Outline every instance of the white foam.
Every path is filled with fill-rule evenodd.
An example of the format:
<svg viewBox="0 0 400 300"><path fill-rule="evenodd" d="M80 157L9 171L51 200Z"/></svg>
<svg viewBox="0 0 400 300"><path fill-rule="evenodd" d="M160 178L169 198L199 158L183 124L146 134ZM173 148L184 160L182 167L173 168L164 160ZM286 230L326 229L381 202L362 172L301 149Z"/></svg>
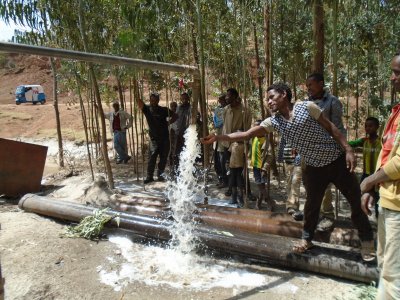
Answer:
<svg viewBox="0 0 400 300"><path fill-rule="evenodd" d="M101 267L99 273L100 279L103 283L114 287L116 291L130 283L135 282L142 282L150 286L165 285L179 289L207 290L215 287L226 288L241 288L258 287L279 279L276 277L268 277L264 275L238 268L226 261L221 261L207 257L200 257L194 254L187 254L179 252L174 249L167 249L155 246L148 246L132 243L128 238L112 236L108 240L115 244L121 252L121 257L126 260L121 264L113 263L109 260L111 268L108 272L106 267Z"/></svg>

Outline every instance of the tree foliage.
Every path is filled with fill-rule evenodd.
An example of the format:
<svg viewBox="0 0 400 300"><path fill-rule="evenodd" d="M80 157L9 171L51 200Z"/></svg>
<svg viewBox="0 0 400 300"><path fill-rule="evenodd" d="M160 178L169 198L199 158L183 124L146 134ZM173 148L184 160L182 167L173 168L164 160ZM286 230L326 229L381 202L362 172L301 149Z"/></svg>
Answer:
<svg viewBox="0 0 400 300"><path fill-rule="evenodd" d="M257 36L263 39L263 7L268 3L271 7L273 78L277 81L286 81L296 91L295 95L300 99L305 96L303 84L312 67L313 42L312 37L313 1L287 0L278 1L264 0L226 0L202 1L200 6L204 44L204 58L206 67L208 94L214 96L232 85L249 96L257 94L257 75L264 72L255 67L254 35L253 30L255 25ZM400 46L400 18L400 0L331 0L324 1L325 51L324 73L328 87L332 84L333 64L333 49L337 51L335 65L337 69L338 95L347 107L347 99L360 98L360 107L364 107L365 114L384 115L390 102L390 92L388 63L392 55ZM84 18L86 22L86 35L90 51L153 60L186 64L199 64L199 58L196 5L194 0L169 1L165 0L95 0L84 0ZM44 33L32 37L51 40L54 46L77 50L84 50L78 27L78 0L68 1L44 0L17 1L1 0L0 5L0 17L7 22L11 21L29 26L33 31ZM154 88L160 89L171 84L164 73L147 72L147 80L155 79ZM338 1L337 48L333 47L334 35L333 6ZM111 66L96 66L97 73L100 78L110 73ZM131 71L124 68L112 70L124 81ZM260 66L264 66L264 49L260 47ZM355 125L359 119L348 123Z"/></svg>

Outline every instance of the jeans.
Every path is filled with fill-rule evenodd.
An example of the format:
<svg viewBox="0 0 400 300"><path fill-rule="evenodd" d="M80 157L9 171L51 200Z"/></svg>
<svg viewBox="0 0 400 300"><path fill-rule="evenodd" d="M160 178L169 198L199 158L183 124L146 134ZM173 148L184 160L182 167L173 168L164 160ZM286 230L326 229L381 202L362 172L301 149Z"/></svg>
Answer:
<svg viewBox="0 0 400 300"><path fill-rule="evenodd" d="M400 299L400 256L399 252L400 244L400 211L396 211L380 207L379 206L378 229L378 245L377 249L378 267L380 270L380 276L377 296L376 300Z"/></svg>
<svg viewBox="0 0 400 300"><path fill-rule="evenodd" d="M114 148L117 153L117 159L122 161L127 159L128 157L127 151L127 147L126 132L124 131L114 131L113 136L113 138Z"/></svg>
<svg viewBox="0 0 400 300"><path fill-rule="evenodd" d="M163 174L167 163L169 151L170 149L170 144L168 136L165 139L161 140L157 140L151 139L150 141L149 158L147 170L147 178L153 178L153 176L157 159L158 155L159 156L159 160L157 174L159 176Z"/></svg>
<svg viewBox="0 0 400 300"><path fill-rule="evenodd" d="M262 170L258 168L254 167L253 168L253 174L256 185L263 184L267 183L267 179L264 175Z"/></svg>
<svg viewBox="0 0 400 300"><path fill-rule="evenodd" d="M329 183L333 183L345 197L349 203L351 208L351 217L353 224L357 229L361 241L368 241L373 240L373 233L368 218L361 209L361 193L358 181L354 173L350 173L346 165L345 155L343 154L333 162L323 167L318 167L306 166L303 176L307 195L304 211L304 221L302 238L308 241L312 241L318 221L320 209L323 196Z"/></svg>

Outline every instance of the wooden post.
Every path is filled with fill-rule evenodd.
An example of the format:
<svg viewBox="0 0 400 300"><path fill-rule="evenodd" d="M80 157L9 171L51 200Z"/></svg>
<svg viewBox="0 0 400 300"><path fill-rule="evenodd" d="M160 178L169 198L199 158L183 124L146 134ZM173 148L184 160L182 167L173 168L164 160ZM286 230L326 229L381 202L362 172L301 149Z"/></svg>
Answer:
<svg viewBox="0 0 400 300"><path fill-rule="evenodd" d="M54 61L54 58L50 57L50 62L53 78L53 104L55 112L56 124L57 133L58 145L58 159L59 165L60 167L64 167L64 160L63 145L61 129L60 115L59 111L58 102L58 91L57 72L56 65Z"/></svg>

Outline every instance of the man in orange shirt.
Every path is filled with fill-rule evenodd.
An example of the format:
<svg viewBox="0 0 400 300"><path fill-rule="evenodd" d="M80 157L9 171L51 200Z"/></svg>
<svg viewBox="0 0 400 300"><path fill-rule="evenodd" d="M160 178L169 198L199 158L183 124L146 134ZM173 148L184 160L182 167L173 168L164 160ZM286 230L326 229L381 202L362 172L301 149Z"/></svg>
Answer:
<svg viewBox="0 0 400 300"><path fill-rule="evenodd" d="M362 198L361 204L363 211L367 214L371 214L370 210L373 206L373 192L376 185L380 185L379 192L380 196L379 205L378 230L378 246L377 250L378 266L380 269L380 276L377 299L400 299L400 254L399 250L400 246L400 149L399 145L400 139L400 128L399 124L400 116L400 104L396 104L393 108L382 137L382 149L379 156L377 166L377 171L372 175L366 178L361 184ZM396 92L400 92L400 52L393 57L391 64L392 74L390 79Z"/></svg>

